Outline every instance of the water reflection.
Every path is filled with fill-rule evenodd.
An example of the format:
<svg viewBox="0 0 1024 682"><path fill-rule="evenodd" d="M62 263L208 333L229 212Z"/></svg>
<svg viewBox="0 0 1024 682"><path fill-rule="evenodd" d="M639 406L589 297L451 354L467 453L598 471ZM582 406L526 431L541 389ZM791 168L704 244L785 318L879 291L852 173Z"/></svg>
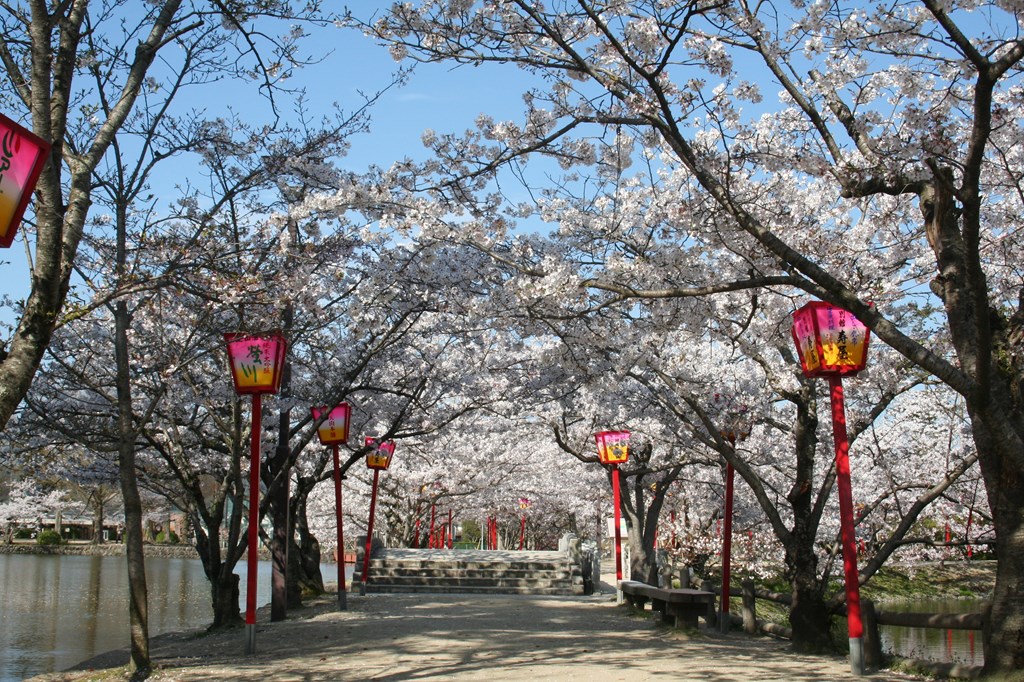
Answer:
<svg viewBox="0 0 1024 682"><path fill-rule="evenodd" d="M981 631L901 627L884 625L878 628L883 651L907 658L915 658L943 663L954 663L983 666L982 635ZM886 602L883 608L887 611L926 613L962 613L981 612L985 602L981 600L965 599L916 599Z"/></svg>
<svg viewBox="0 0 1024 682"><path fill-rule="evenodd" d="M26 555L3 554L0 560L0 682L11 682L42 673L62 670L100 653L128 647L127 566L123 557ZM199 560L147 558L146 569L149 598L149 627L151 637L165 632L202 628L212 621L209 586ZM263 606L270 601L270 564L259 562L257 604ZM241 577L241 604L244 608L246 573L243 563L237 570ZM323 566L325 578L331 581L335 568Z"/></svg>

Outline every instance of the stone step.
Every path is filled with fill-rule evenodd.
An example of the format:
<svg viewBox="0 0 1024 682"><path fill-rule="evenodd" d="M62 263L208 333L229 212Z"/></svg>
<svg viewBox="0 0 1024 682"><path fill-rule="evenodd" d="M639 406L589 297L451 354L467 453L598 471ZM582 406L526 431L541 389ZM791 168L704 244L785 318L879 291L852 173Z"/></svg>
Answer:
<svg viewBox="0 0 1024 682"><path fill-rule="evenodd" d="M371 564L385 563L392 566L414 569L428 570L453 566L464 569L485 570L514 570L525 571L548 570L562 570L570 568L572 564L566 560L560 561L530 562L529 561L513 562L471 560L464 561L454 560L450 561L436 560L394 559L386 556L382 558L371 556Z"/></svg>
<svg viewBox="0 0 1024 682"><path fill-rule="evenodd" d="M580 567L573 564L565 552L538 551L415 549L389 549L376 550L370 560L370 583L366 588L371 592L491 593L506 594L578 595L583 593L583 581ZM360 555L352 582L357 585L361 580L362 564Z"/></svg>
<svg viewBox="0 0 1024 682"><path fill-rule="evenodd" d="M479 594L518 594L552 596L567 596L583 594L582 587L578 590L567 588L507 587L490 587L486 588L467 586L428 585L399 585L376 583L372 581L366 586L366 593L388 593Z"/></svg>
<svg viewBox="0 0 1024 682"><path fill-rule="evenodd" d="M572 566L560 566L553 568L507 568L500 566L489 568L474 567L446 564L439 564L431 566L410 566L402 564L395 564L388 561L370 561L370 572L386 571L397 576L423 576L423 574L435 574L435 576L450 576L454 578L483 578L489 576L502 576L508 578L525 578L531 576L572 576Z"/></svg>
<svg viewBox="0 0 1024 682"><path fill-rule="evenodd" d="M433 576L394 576L394 574L385 572L377 573L370 571L370 582L384 583L390 585L446 585L468 587L508 587L521 588L532 587L543 588L570 587L575 582L565 577L553 579L537 578L515 578L511 579L499 578L456 578ZM582 576L579 582L583 584Z"/></svg>

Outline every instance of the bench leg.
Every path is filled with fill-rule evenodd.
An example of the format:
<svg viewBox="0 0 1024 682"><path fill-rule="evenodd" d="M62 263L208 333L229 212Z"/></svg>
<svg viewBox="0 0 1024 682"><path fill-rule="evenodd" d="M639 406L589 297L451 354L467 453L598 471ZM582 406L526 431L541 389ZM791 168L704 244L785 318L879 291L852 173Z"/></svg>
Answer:
<svg viewBox="0 0 1024 682"><path fill-rule="evenodd" d="M647 600L646 597L626 594L625 597L628 602L632 608L642 611L645 609L645 605Z"/></svg>
<svg viewBox="0 0 1024 682"><path fill-rule="evenodd" d="M666 621L671 613L675 628L685 628L696 629L698 626L698 617L703 614L705 608L701 605L694 605L676 604L670 609L670 613L666 613Z"/></svg>
<svg viewBox="0 0 1024 682"><path fill-rule="evenodd" d="M698 614L691 610L686 610L676 614L675 619L675 627L681 628L698 629Z"/></svg>

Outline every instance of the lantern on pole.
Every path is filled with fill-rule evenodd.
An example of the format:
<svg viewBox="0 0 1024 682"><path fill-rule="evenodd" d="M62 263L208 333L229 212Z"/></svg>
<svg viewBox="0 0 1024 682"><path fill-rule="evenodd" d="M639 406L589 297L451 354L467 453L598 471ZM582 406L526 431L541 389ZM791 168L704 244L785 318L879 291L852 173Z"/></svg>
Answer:
<svg viewBox="0 0 1024 682"><path fill-rule="evenodd" d="M616 566L616 580L621 581L623 577L621 543L621 533L620 490L618 465L627 461L629 454L628 444L630 435L630 431L602 431L595 435L600 463L611 466L613 497L614 531Z"/></svg>
<svg viewBox="0 0 1024 682"><path fill-rule="evenodd" d="M870 334L868 328L847 311L824 302L813 301L794 312L792 334L804 375L809 378L823 376L829 378L836 461L836 479L840 508L841 535L847 608L851 669L856 676L864 674L863 646L862 641L863 630L859 596L859 578L855 543L849 457L849 444L847 435L842 377L854 375L865 367Z"/></svg>
<svg viewBox="0 0 1024 682"><path fill-rule="evenodd" d="M390 465L395 448L394 440L381 441L377 438L367 437L364 445L370 449L366 456L366 463L368 468L373 470L374 474L372 485L366 541L362 570L361 593L365 594L369 576L369 564L372 545L372 537L379 475L380 471L388 469Z"/></svg>
<svg viewBox="0 0 1024 682"><path fill-rule="evenodd" d="M342 489L342 480L340 470L339 445L347 443L351 418L351 406L344 401L331 409L324 407L312 407L312 418L318 422L317 434L321 444L332 446L337 524L337 555L338 609L344 611L347 607L347 596L345 576Z"/></svg>
<svg viewBox="0 0 1024 682"><path fill-rule="evenodd" d="M250 491L248 529L246 614L246 654L255 654L256 589L258 542L262 394L275 394L279 391L287 346L286 340L279 332L262 334L228 333L224 336L235 391L240 395L252 395L252 416L249 483Z"/></svg>
<svg viewBox="0 0 1024 682"><path fill-rule="evenodd" d="M532 502L527 498L523 497L524 498L519 498L518 502L521 512L521 533L519 547L519 551L524 550L526 522L526 513Z"/></svg>
<svg viewBox="0 0 1024 682"><path fill-rule="evenodd" d="M49 143L9 118L0 113L0 248L10 247L51 148Z"/></svg>
<svg viewBox="0 0 1024 682"><path fill-rule="evenodd" d="M722 595L720 601L719 627L721 632L728 632L729 624L731 577L731 548L735 473L732 462L726 459L726 470L724 510L722 529ZM712 399L710 410L715 416L718 423L720 435L730 443L731 449L735 451L736 442L744 440L750 435L750 423L746 405L741 404L732 395L725 393L715 393Z"/></svg>

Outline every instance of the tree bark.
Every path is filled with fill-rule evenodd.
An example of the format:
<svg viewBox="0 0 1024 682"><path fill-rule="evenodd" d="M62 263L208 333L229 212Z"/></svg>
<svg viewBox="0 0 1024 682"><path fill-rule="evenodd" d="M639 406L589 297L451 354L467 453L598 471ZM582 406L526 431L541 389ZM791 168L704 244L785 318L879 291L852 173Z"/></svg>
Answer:
<svg viewBox="0 0 1024 682"><path fill-rule="evenodd" d="M292 521L294 525L294 532L291 537L298 539L294 548L295 564L294 581L289 581L289 591L297 590L302 594L322 594L325 590L320 564L322 555L319 540L310 532L306 509L306 496L296 497L293 501ZM339 561L343 561L343 556L339 555Z"/></svg>
<svg viewBox="0 0 1024 682"><path fill-rule="evenodd" d="M118 454L120 481L125 517L125 541L128 578L130 629L130 656L129 669L134 676L145 677L151 666L148 630L148 598L143 547L142 506L137 484L135 465L136 431L132 406L127 336L129 324L129 315L125 301L118 301L115 305L115 353L116 357L119 434Z"/></svg>

